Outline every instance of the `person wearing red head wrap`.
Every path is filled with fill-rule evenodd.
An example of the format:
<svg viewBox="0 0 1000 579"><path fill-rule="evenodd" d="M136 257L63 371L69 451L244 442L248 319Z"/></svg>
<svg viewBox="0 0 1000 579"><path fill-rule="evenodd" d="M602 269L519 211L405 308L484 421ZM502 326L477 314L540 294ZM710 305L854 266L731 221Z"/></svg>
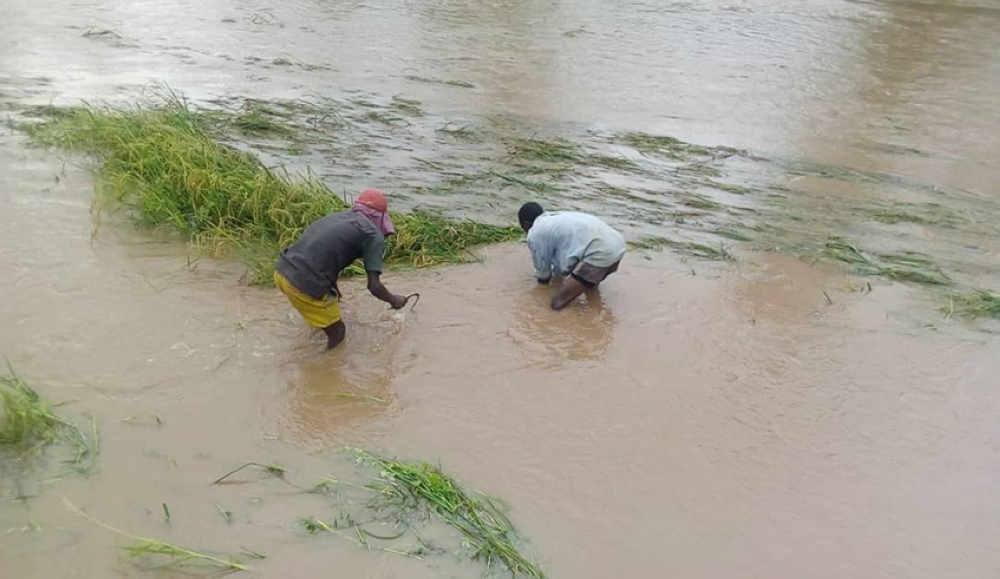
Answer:
<svg viewBox="0 0 1000 579"><path fill-rule="evenodd" d="M294 244L282 250L274 275L276 285L310 326L322 329L328 337L328 348L333 349L345 339L346 327L341 318L337 283L340 272L359 258L363 260L368 279L367 288L372 295L398 310L406 304L406 297L392 294L381 282L386 237L396 233L388 211L388 200L382 192L376 189L367 189L361 193L350 210L328 215L311 224Z"/></svg>

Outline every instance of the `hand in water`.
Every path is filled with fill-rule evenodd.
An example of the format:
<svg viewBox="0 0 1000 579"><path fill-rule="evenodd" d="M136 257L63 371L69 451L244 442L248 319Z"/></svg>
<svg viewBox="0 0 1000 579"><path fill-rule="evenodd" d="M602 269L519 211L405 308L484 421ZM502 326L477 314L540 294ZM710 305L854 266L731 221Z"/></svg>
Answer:
<svg viewBox="0 0 1000 579"><path fill-rule="evenodd" d="M392 308L397 310L403 308L407 302L407 298L403 296L399 295L392 295L389 303Z"/></svg>

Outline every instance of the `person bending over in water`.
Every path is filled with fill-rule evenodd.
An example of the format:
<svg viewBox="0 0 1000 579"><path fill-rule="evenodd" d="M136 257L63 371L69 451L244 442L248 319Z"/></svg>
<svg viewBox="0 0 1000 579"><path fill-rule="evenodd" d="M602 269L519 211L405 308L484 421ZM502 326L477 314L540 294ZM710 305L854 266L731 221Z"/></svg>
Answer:
<svg viewBox="0 0 1000 579"><path fill-rule="evenodd" d="M520 225L528 234L527 239L533 262L537 281L547 285L553 275L565 278L560 290L552 300L551 307L556 310L562 309L585 291L596 287L610 275L618 270L620 262L626 251L626 243L621 234L597 217L579 212L545 212L538 203L528 202L521 207L518 214Z"/></svg>
<svg viewBox="0 0 1000 579"><path fill-rule="evenodd" d="M310 326L322 329L328 337L328 349L336 347L345 339L346 328L341 316L339 305L340 294L337 284L339 273L360 257L363 261L367 276L367 288L372 295L398 310L406 304L406 298L390 293L380 280L386 237L395 233L388 211L388 202L381 190L369 189L362 192L350 210L328 215L309 225L296 242L281 252L274 275L274 282Z"/></svg>

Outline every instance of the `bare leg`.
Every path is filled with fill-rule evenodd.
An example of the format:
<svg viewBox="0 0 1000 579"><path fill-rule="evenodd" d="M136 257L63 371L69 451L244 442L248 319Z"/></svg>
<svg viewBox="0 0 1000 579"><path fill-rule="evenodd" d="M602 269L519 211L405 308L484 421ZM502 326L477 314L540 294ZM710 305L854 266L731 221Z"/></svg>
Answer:
<svg viewBox="0 0 1000 579"><path fill-rule="evenodd" d="M552 300L551 305L552 309L557 310L561 310L578 297L585 292L588 288L573 277L568 277L564 280L560 290Z"/></svg>
<svg viewBox="0 0 1000 579"><path fill-rule="evenodd" d="M328 349L333 349L345 340L346 331L346 327L343 321L339 320L333 324L322 329L328 337Z"/></svg>

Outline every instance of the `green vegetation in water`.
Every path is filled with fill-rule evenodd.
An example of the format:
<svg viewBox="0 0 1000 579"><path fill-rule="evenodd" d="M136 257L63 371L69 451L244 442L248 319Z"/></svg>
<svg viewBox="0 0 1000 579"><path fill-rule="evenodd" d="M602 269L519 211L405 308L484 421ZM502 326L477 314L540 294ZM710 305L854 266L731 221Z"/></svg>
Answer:
<svg viewBox="0 0 1000 579"><path fill-rule="evenodd" d="M748 242L752 240L749 236L736 229L728 227L721 227L712 231L713 234L723 237L738 241L743 241Z"/></svg>
<svg viewBox="0 0 1000 579"><path fill-rule="evenodd" d="M754 192L753 189L743 186L715 181L713 180L707 180L703 183L709 187L718 190L737 195L746 195Z"/></svg>
<svg viewBox="0 0 1000 579"><path fill-rule="evenodd" d="M278 251L295 241L307 225L330 213L345 210L348 205L311 174L299 180L265 167L256 157L216 141L205 131L205 117L177 98L169 98L159 105L123 109L80 107L47 111L43 122L18 125L40 145L54 146L97 156L102 161L98 189L144 224L154 226L169 225L184 233L197 245L223 250L235 250L251 267L247 279L252 283L269 283ZM398 231L387 245L387 264L422 267L443 263L469 261L469 249L478 245L516 239L522 235L520 229L467 222L454 222L425 212L410 215L392 214Z"/></svg>
<svg viewBox="0 0 1000 579"><path fill-rule="evenodd" d="M621 142L643 153L663 157L674 160L685 160L699 156L708 156L713 154L713 149L684 142L673 137L653 135L635 132L623 134L618 138Z"/></svg>
<svg viewBox="0 0 1000 579"><path fill-rule="evenodd" d="M409 123L402 117L396 115L374 110L367 112L364 116L365 119L387 125L392 125L395 123Z"/></svg>
<svg viewBox="0 0 1000 579"><path fill-rule="evenodd" d="M483 132L480 128L470 124L457 125L453 123L449 123L438 129L436 132L449 135L455 138L462 139L468 141L481 141L483 137Z"/></svg>
<svg viewBox="0 0 1000 579"><path fill-rule="evenodd" d="M428 507L432 513L461 533L466 543L473 549L472 559L483 561L489 569L500 562L515 576L522 575L538 579L544 579L544 572L520 552L517 546L517 535L509 519L490 497L480 493L472 493L464 489L452 477L425 463L409 463L383 458L367 452L357 450L358 459L377 468L386 483L379 489L375 507L394 505L409 508Z"/></svg>
<svg viewBox="0 0 1000 579"><path fill-rule="evenodd" d="M276 113L273 109L260 105L250 104L241 112L235 115L231 120L232 125L246 135L257 136L292 137L295 133L294 129L285 124L281 119L283 115Z"/></svg>
<svg viewBox="0 0 1000 579"><path fill-rule="evenodd" d="M236 556L226 557L207 554L184 548L161 540L139 536L118 529L86 513L81 509L64 498L64 503L69 510L82 517L115 534L133 540L132 544L124 548L131 557L146 556L153 556L166 557L170 560L164 565L157 565L157 568L187 566L199 566L208 567L228 572L250 570L250 566L244 565ZM258 553L253 555L262 558Z"/></svg>
<svg viewBox="0 0 1000 579"><path fill-rule="evenodd" d="M418 76L416 75L408 75L404 77L411 81L434 84L440 84L465 88L475 88L475 84L467 81L454 79L442 79Z"/></svg>
<svg viewBox="0 0 1000 579"><path fill-rule="evenodd" d="M593 165L603 167L609 169L621 171L636 171L641 168L634 162L624 157L618 156L596 155L592 155L587 158L587 163Z"/></svg>
<svg viewBox="0 0 1000 579"><path fill-rule="evenodd" d="M580 146L563 138L545 139L530 138L532 139L516 139L508 146L506 163L519 168L525 168L534 173L551 173L564 172L568 169L567 165L599 167L620 171L635 171L640 169L636 163L624 157L589 153Z"/></svg>
<svg viewBox="0 0 1000 579"><path fill-rule="evenodd" d="M423 116L424 112L420 106L421 102L417 100L404 98L399 96L393 96L391 107L401 112L414 116Z"/></svg>
<svg viewBox="0 0 1000 579"><path fill-rule="evenodd" d="M692 194L686 194L679 196L679 204L696 209L705 210L720 210L725 208L725 205L719 203L700 195Z"/></svg>
<svg viewBox="0 0 1000 579"><path fill-rule="evenodd" d="M686 242L668 239L663 237L650 236L628 243L631 248L639 250L651 250L666 247L672 248L680 253L708 260L735 261L735 258L725 245L714 246L693 242Z"/></svg>
<svg viewBox="0 0 1000 579"><path fill-rule="evenodd" d="M50 444L61 443L70 446L75 452L74 456L69 462L73 469L80 473L88 473L93 468L98 452L98 439L96 422L93 423L92 433L89 438L78 426L54 413L49 405L42 401L37 392L11 371L10 375L0 377L0 447L7 447L20 455L31 454Z"/></svg>
<svg viewBox="0 0 1000 579"><path fill-rule="evenodd" d="M823 251L823 256L850 264L857 273L882 276L895 281L905 281L922 284L943 286L952 284L953 280L925 255L913 252L907 252L896 254L872 254L861 250L856 246L841 238L834 238L827 242Z"/></svg>
<svg viewBox="0 0 1000 579"><path fill-rule="evenodd" d="M551 193L561 190L558 186L550 183L534 180L525 179L506 173L502 173L490 171L488 175L499 179L507 183L519 185L533 191L541 193Z"/></svg>
<svg viewBox="0 0 1000 579"><path fill-rule="evenodd" d="M247 462L223 475L211 483L216 485L221 483L231 476L238 473L247 468L257 468L263 470L267 473L280 479L284 479L286 469L276 464L263 464L255 462Z"/></svg>
<svg viewBox="0 0 1000 579"><path fill-rule="evenodd" d="M951 304L948 309L949 313L953 311L963 316L973 318L987 318L1000 319L1000 293L980 288L974 288L966 294L952 294L951 299Z"/></svg>
<svg viewBox="0 0 1000 579"><path fill-rule="evenodd" d="M879 205L874 207L860 209L859 213L879 222L888 224L909 223L924 225L940 225L953 227L968 221L948 208L936 203L914 204L895 203Z"/></svg>
<svg viewBox="0 0 1000 579"><path fill-rule="evenodd" d="M704 259L726 261L735 261L735 258L727 247L721 243L717 246L712 246L704 244L691 242L676 244L674 247L682 252Z"/></svg>
<svg viewBox="0 0 1000 579"><path fill-rule="evenodd" d="M513 142L508 148L508 156L513 159L522 160L530 160L553 163L566 162L576 163L585 160L585 155L579 146L559 138L550 140L534 139L519 139Z"/></svg>

